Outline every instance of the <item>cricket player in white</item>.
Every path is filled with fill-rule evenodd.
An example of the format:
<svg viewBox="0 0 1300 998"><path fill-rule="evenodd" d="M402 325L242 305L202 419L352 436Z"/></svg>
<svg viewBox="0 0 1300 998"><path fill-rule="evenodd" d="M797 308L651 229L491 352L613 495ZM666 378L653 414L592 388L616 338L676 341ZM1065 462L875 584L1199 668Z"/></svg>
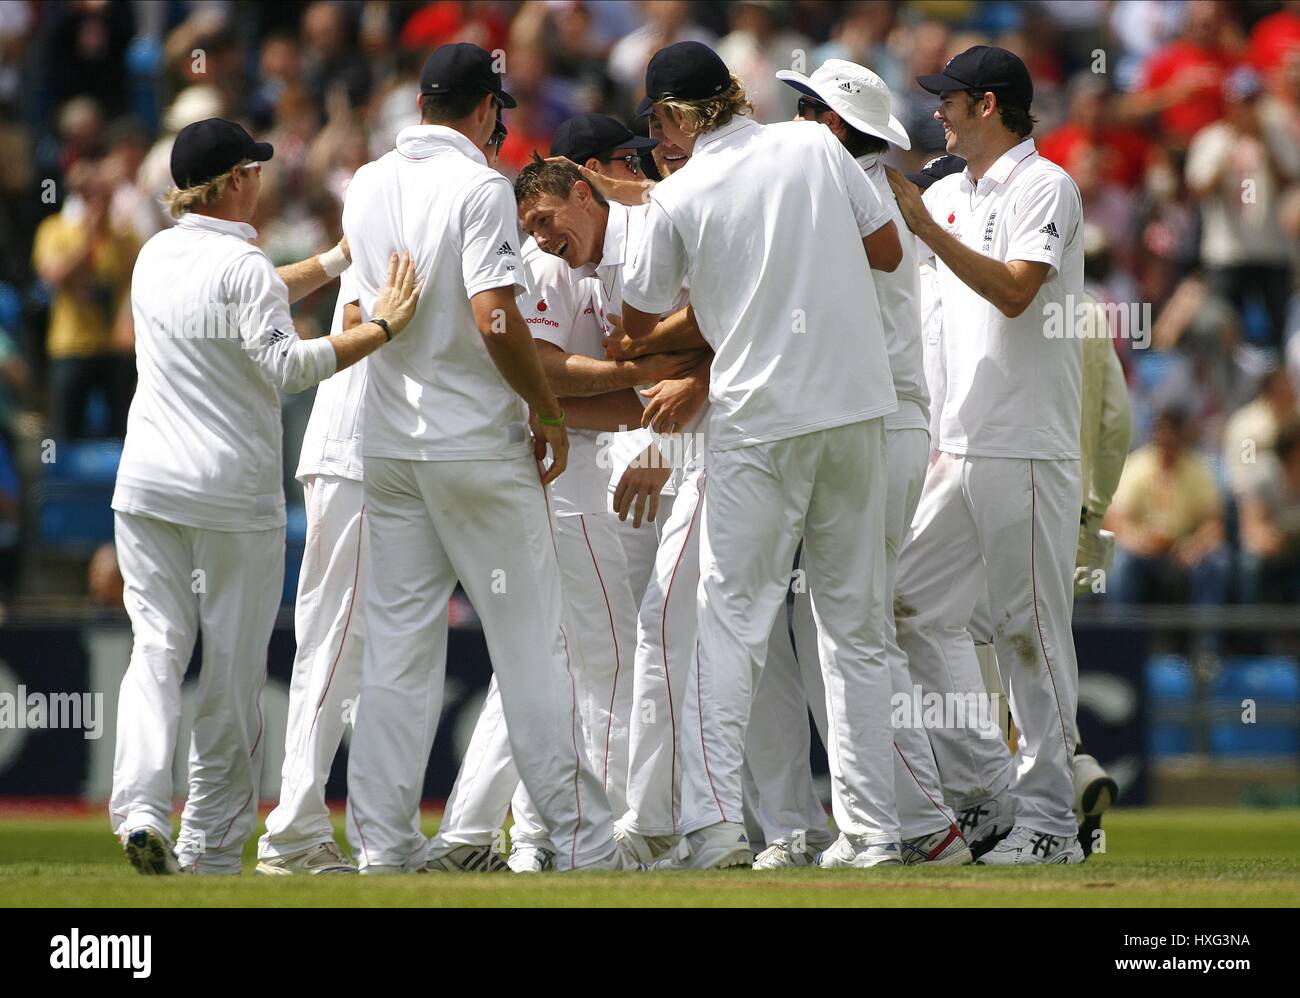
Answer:
<svg viewBox="0 0 1300 998"><path fill-rule="evenodd" d="M348 190L343 216L364 315L373 303L379 260L395 246L411 247L418 269L430 281L430 301L413 322L413 333L387 362L370 364L363 427L368 533L374 565L365 597L369 635L349 763L349 816L359 838L361 873L385 873L424 868L428 845L418 827L423 775L441 707L449 599L459 579L481 619L499 686L514 760L556 848L557 869L619 865L607 798L583 748L573 640L563 626L561 582L545 486L566 469L567 441L562 415L514 297L526 288L516 247L517 227L509 182L487 165L481 149L493 130L497 107L513 107L485 50L456 43L436 49L421 72L422 124L399 132L396 150L359 170ZM549 443L553 462L543 476L537 463ZM535 413L533 446L522 398Z"/></svg>
<svg viewBox="0 0 1300 998"><path fill-rule="evenodd" d="M604 356L603 279L621 274L626 231L645 211L607 203L570 165L536 162L522 170L514 185L522 228L530 235L523 249L528 290L521 310L534 336L548 381L563 401L572 440L568 470L550 488L557 516L556 537L568 626L574 636L587 751L617 814L625 809L637 615L617 519L608 507L608 463L602 438L640 420L643 408L632 386L678 376L696 366L698 355L657 355L638 361L611 361ZM431 862L452 846L493 842L514 789L509 783L510 769L499 756L508 750L496 687L489 694L430 854ZM521 872L547 869L553 853L544 829L534 823L535 810L523 791L515 796L511 867ZM631 132L609 118L631 140Z"/></svg>
<svg viewBox="0 0 1300 998"><path fill-rule="evenodd" d="M685 41L657 52L647 70L647 91L669 139L693 154L689 165L654 188L643 241L631 254L624 277L624 328L633 339L647 335L687 278L701 333L713 348L708 494L703 516L698 651L684 709L681 843L664 865L703 868L749 865L753 860L743 828L741 775L750 704L801 532L809 549L811 585L827 682L832 780L840 783L836 821L858 846L857 864L899 863L899 833L893 798L888 668L884 651L884 416L897 408L870 266L892 271L903 257L898 233L861 169L827 130L795 122L762 127L739 113L749 108L742 87L708 46Z"/></svg>
<svg viewBox="0 0 1300 998"><path fill-rule="evenodd" d="M252 241L261 165L274 153L233 122L207 118L180 131L170 157L175 188L168 197L177 225L154 236L142 249L132 278L138 378L113 500L117 549L134 636L131 661L120 692L111 817L131 863L142 873L239 873L241 850L256 821L262 750L261 696L267 651L283 584L285 517L278 390L298 392L355 363L385 343L411 319L418 293L409 261L393 262L368 322L340 336L300 340L289 316L288 303L318 288L348 265L342 248L277 271ZM204 637L198 713L191 742L189 792L181 822L178 857L171 848L172 759L180 716L181 684L198 634Z"/></svg>
<svg viewBox="0 0 1300 998"><path fill-rule="evenodd" d="M967 171L937 181L922 198L904 177L890 173L891 184L908 225L935 256L944 321L946 388L937 459L929 474L898 572L898 634L913 679L927 693L966 697L985 692L968 627L981 594L988 597L997 656L1020 735L1017 771L1002 740L983 737L975 724L930 730L944 787L960 812L974 851L1015 821L1009 835L979 860L993 864L1081 862L1074 815L1071 763L1076 737L1077 668L1070 625L1081 491L1079 463L1082 352L1071 328L1051 336L1050 314L1082 294L1082 206L1078 189L1065 172L1038 155L1029 134L1032 84L1022 61L1005 50L978 45L952 59L941 74L919 79L922 86L941 95L935 118L944 124L948 150L967 159Z"/></svg>
<svg viewBox="0 0 1300 998"><path fill-rule="evenodd" d="M898 410L885 419L888 480L885 535L886 569L886 640L890 659L893 705L913 700L912 683L895 638L893 591L900 549L919 498L930 454L929 397L924 372L916 241L906 230L880 160L890 144L910 149L910 139L891 111L891 97L885 82L866 68L841 60L828 60L809 77L788 70L775 74L799 92L798 115L827 126L859 163L902 235L903 260L893 272L871 272L882 314ZM816 639L807 584L796 584L789 624L782 613L774 628L768 666L756 693L745 759L759 796L753 806L762 824L767 847L754 864L759 870L804 865L812 861L818 838L825 835L825 813L812 788L807 749L807 723L803 692L825 739L825 695L817 662ZM909 863L964 864L972 860L943 797L938 772L926 731L912 721L913 710L891 711L894 726L894 782L902 841L902 861ZM841 838L820 860L822 866L851 865L855 852L851 843ZM800 733L792 746L791 732Z"/></svg>

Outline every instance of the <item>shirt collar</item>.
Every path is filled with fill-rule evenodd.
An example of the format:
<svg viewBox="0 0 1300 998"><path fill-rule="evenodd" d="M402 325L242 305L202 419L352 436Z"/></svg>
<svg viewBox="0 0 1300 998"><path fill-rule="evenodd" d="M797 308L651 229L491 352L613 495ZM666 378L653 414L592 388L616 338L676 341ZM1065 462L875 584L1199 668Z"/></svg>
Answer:
<svg viewBox="0 0 1300 998"><path fill-rule="evenodd" d="M454 129L440 125L421 124L407 127L399 131L396 140L396 150L407 159L420 160L428 158L441 147L450 146L462 154L486 166L487 162L485 154L465 136Z"/></svg>
<svg viewBox="0 0 1300 998"><path fill-rule="evenodd" d="M873 152L857 157L855 161L866 171L876 164L883 156L884 152Z"/></svg>
<svg viewBox="0 0 1300 998"><path fill-rule="evenodd" d="M970 178L969 166L963 173L966 183L977 190L988 190L993 186L1005 184L1017 166L1025 159L1037 151L1033 138L1026 138L1025 140L1008 150L998 158L986 172L977 185Z"/></svg>
<svg viewBox="0 0 1300 998"><path fill-rule="evenodd" d="M615 267L621 267L624 263L627 239L629 207L611 202L609 205L608 218L604 238L602 257L596 265L597 271Z"/></svg>
<svg viewBox="0 0 1300 998"><path fill-rule="evenodd" d="M692 157L704 151L710 146L726 137L746 128L757 128L759 124L746 116L736 115L725 125L698 138L692 151Z"/></svg>
<svg viewBox="0 0 1300 998"><path fill-rule="evenodd" d="M232 235L251 242L257 238L257 229L246 223L222 219L187 211L176 223L176 228L203 230Z"/></svg>

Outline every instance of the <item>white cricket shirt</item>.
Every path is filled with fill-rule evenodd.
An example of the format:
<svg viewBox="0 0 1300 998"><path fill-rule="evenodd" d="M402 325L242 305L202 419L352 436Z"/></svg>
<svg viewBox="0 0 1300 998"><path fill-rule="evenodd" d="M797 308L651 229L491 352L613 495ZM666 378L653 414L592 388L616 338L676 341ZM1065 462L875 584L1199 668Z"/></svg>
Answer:
<svg viewBox="0 0 1300 998"><path fill-rule="evenodd" d="M1082 370L1081 340L1075 335L1074 307L1083 300L1082 202L1078 188L1064 170L1039 155L1031 138L1000 156L976 187L966 171L938 180L923 197L937 223L971 249L1004 262L1016 260L1045 262L1051 267L1033 302L1017 318L1009 318L958 279L940 258L935 261L942 307L946 385L938 448L956 454L1043 459L1079 459Z"/></svg>
<svg viewBox="0 0 1300 998"><path fill-rule="evenodd" d="M138 378L112 503L113 509L195 527L225 531L261 531L286 524L282 480L282 436L279 391L300 392L335 373L336 355L328 339L300 340L290 317L287 288L264 253L250 242L258 233L249 225L190 213L146 242L135 263L131 292Z"/></svg>
<svg viewBox="0 0 1300 998"><path fill-rule="evenodd" d="M918 244L923 256L918 267L918 279L920 295L923 348L923 366L926 385L929 396L934 402L931 406L928 427L931 439L931 450L937 450L939 446L939 428L946 389L943 348L943 317L942 304L939 294L937 273L934 268L935 258L926 254L923 244Z"/></svg>
<svg viewBox="0 0 1300 998"><path fill-rule="evenodd" d="M859 166L827 129L805 121L762 126L743 116L697 139L690 164L653 188L643 237L628 258L623 287L624 301L644 312L663 313L688 277L691 300L703 335L715 352L711 377L711 447L728 449L783 439L892 413L896 404L881 318L862 239L890 221L888 212Z"/></svg>
<svg viewBox="0 0 1300 998"><path fill-rule="evenodd" d="M886 430L929 428L930 393L927 387L924 371L917 240L907 227L888 182L881 154L874 153L856 158L889 214L897 231L903 254L902 260L893 272L870 270L882 318L893 383L898 402L898 410L886 417Z"/></svg>
<svg viewBox="0 0 1300 998"><path fill-rule="evenodd" d="M315 475L330 475L356 481L363 481L361 442L362 413L369 358L365 358L325 381L318 387L302 444L296 478L302 482ZM359 299L350 267L340 276L340 287L329 334L334 335L343 332L343 314L345 305Z"/></svg>
<svg viewBox="0 0 1300 998"><path fill-rule="evenodd" d="M368 359L362 442L363 457L427 460L507 459L530 453L525 404L497 372L475 323L469 299L483 291L504 287L525 291L513 194L509 180L488 166L482 152L458 131L435 124L406 127L398 135L395 149L357 171L347 191L343 216L362 313L368 318L387 277L391 252L409 250L425 287L410 326Z"/></svg>
<svg viewBox="0 0 1300 998"><path fill-rule="evenodd" d="M602 435L605 463L612 471L608 481L608 490L614 491L630 463L637 458L652 444L659 446L662 457L672 465L672 473L664 485L663 494L673 495L686 474L703 463L706 450L709 407L706 403L691 421L671 436L664 436L647 429L633 429L623 433ZM624 275L629 246L638 245L643 234L648 211L647 205L632 207L610 203L601 261L590 268L595 289L596 310L603 332L608 333L607 315L622 315ZM670 305L661 315L667 316L687 307L689 300L687 288L679 288ZM649 401L638 393L638 398L644 408Z"/></svg>
<svg viewBox="0 0 1300 998"><path fill-rule="evenodd" d="M523 245L523 262L528 289L520 299L520 310L534 338L548 342L568 353L605 360L602 342L602 327L596 315L592 280L557 256L542 251L530 236ZM607 511L608 464L600 468L598 431L570 428L568 462L564 472L549 486L556 515L592 514Z"/></svg>

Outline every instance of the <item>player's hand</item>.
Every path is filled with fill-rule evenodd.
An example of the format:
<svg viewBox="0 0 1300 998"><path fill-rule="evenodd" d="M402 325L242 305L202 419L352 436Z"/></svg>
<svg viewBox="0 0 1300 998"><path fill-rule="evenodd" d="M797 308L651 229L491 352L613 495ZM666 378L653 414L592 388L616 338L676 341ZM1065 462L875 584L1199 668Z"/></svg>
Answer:
<svg viewBox="0 0 1300 998"><path fill-rule="evenodd" d="M612 360L630 360L636 358L640 353L638 342L631 339L623 330L621 315L610 314L605 317L606 331L603 344L607 357Z"/></svg>
<svg viewBox="0 0 1300 998"><path fill-rule="evenodd" d="M709 384L707 367L702 373L697 368L686 377L661 381L641 392L649 401L643 412L642 425L660 433L669 434L677 432L689 423L700 411L708 398Z"/></svg>
<svg viewBox="0 0 1300 998"><path fill-rule="evenodd" d="M545 459L549 450L552 461L542 474L541 481L545 487L561 475L567 466L568 444L567 431L564 425L550 426L540 423L535 412L530 414L530 426L534 439L534 455L540 466Z"/></svg>
<svg viewBox="0 0 1300 998"><path fill-rule="evenodd" d="M374 318L382 318L386 320L394 337L403 330L414 315L425 281L416 282L414 265L409 254L404 252L400 256L396 253L391 254L389 274L384 287L380 289L372 314Z"/></svg>
<svg viewBox="0 0 1300 998"><path fill-rule="evenodd" d="M702 351L678 351L674 352L650 354L628 361L638 372L638 384L654 384L659 382L684 378L692 372L699 363Z"/></svg>
<svg viewBox="0 0 1300 998"><path fill-rule="evenodd" d="M652 444L628 466L621 477L613 495L613 506L621 521L626 521L628 514L632 512L634 529L640 527L644 516L645 522L653 522L656 518L661 491L671 474L671 468L656 447Z"/></svg>
<svg viewBox="0 0 1300 998"><path fill-rule="evenodd" d="M1081 526L1076 557L1075 586L1076 592L1082 594L1092 592L1092 576L1096 571L1109 572L1113 564L1115 548L1115 537L1112 532L1100 529L1099 522L1090 522L1086 520Z"/></svg>
<svg viewBox="0 0 1300 998"><path fill-rule="evenodd" d="M565 164L577 170L587 184L597 191L608 200L629 206L635 206L648 203L650 190L655 186L653 181L648 180L642 181L619 180L601 175L563 156L546 157L546 162L557 162Z"/></svg>
<svg viewBox="0 0 1300 998"><path fill-rule="evenodd" d="M930 221L931 217L916 186L897 170L887 166L886 173L890 186L905 222L910 230L915 233L920 231L920 227Z"/></svg>

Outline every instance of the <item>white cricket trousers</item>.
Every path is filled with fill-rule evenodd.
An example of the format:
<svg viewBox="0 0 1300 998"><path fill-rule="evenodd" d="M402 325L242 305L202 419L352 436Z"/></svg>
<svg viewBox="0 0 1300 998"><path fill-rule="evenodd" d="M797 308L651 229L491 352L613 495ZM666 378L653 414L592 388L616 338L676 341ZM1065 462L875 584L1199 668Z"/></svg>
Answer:
<svg viewBox="0 0 1300 998"><path fill-rule="evenodd" d="M1017 824L1061 837L1076 833L1071 768L1077 695L1077 667L1071 624L1081 485L1079 461L983 457L940 453L928 474L909 538L901 554L895 606L899 641L913 681L927 694L984 694L984 688L968 625L981 596L988 596L998 662L1020 736L1017 767L1013 780L1011 755L999 736L986 737L975 724L933 728L929 731L946 797L959 809L988 799L1011 785L1017 804Z"/></svg>
<svg viewBox="0 0 1300 998"><path fill-rule="evenodd" d="M295 611L296 652L290 686L289 707L279 804L268 816L258 851L260 859L291 856L334 839L324 788L360 687L366 627L364 591L369 570L369 547L365 536L364 487L362 482L331 475L310 477L304 485L307 525L306 544L299 577Z"/></svg>
<svg viewBox="0 0 1300 998"><path fill-rule="evenodd" d="M424 774L441 710L447 646L447 605L459 578L482 623L508 726L511 750L521 778L557 848L556 865L561 870L593 864L615 854L609 804L584 750L574 645L563 624L563 601L551 516L536 462L529 456L501 460L431 461L367 458L365 490L368 534L373 566L366 590L368 636L348 768L349 820L360 841L360 868L409 869L422 866L428 844L419 829L419 808Z"/></svg>
<svg viewBox="0 0 1300 998"><path fill-rule="evenodd" d="M817 655L816 632L808 586L801 581L795 588L789 621L780 613L770 639L768 665L756 692L747 739L746 759L759 799L750 804L768 843L780 838L790 840L802 832L808 842L816 843L825 832L826 815L811 782L807 715L810 708L824 743L827 739L826 694ZM900 550L919 501L930 452L929 432L923 429L886 430L888 477L885 523L886 586L886 644L891 676L891 706L913 698L913 685L896 642L893 599ZM893 725L894 784L901 837L907 839L954 827L956 819L943 800L938 770L926 731L920 726ZM892 720L901 712L891 709Z"/></svg>
<svg viewBox="0 0 1300 998"><path fill-rule="evenodd" d="M171 838L172 768L181 714L181 685L198 635L202 635L202 659L198 687L198 704L189 753L189 793L181 817L178 857L184 867L197 873L238 874L243 845L255 828L263 751L261 697L266 677L267 650L279 607L283 582L285 550L284 527L264 531L230 532L201 529L120 511L114 514L116 547L133 634L132 656L120 689L110 815L115 834L146 825Z"/></svg>
<svg viewBox="0 0 1300 998"><path fill-rule="evenodd" d="M574 636L572 650L577 677L584 746L615 814L625 809L628 766L628 724L632 701L636 614L617 517L610 513L556 516L555 534L562 584L567 634ZM495 842L513 796L515 820L512 841L545 844L549 836L527 791L521 785L512 758L499 685L492 683L429 854L454 844L484 845Z"/></svg>
<svg viewBox="0 0 1300 998"><path fill-rule="evenodd" d="M705 468L697 468L682 482L663 525L651 575L638 611L634 685L630 730L630 767L627 792L628 810L619 823L630 830L649 837L676 834L680 817L682 762L681 733L686 681L696 654L697 608L703 506L707 475Z"/></svg>
<svg viewBox="0 0 1300 998"><path fill-rule="evenodd" d="M697 659L687 680L683 722L682 833L688 833L721 821L743 822L742 767L753 692L761 676L773 623L784 604L795 550L802 534L808 557L808 580L826 687L829 733L828 751L838 827L870 844L899 841L898 820L894 802L889 670L886 657L884 525L888 477L883 419L876 418L760 445L711 452L701 548Z"/></svg>
<svg viewBox="0 0 1300 998"><path fill-rule="evenodd" d="M618 520L617 513L612 513L623 546L628 568L628 578L634 600L639 606L651 581L663 532L671 516L676 495L666 495L661 493L655 521L649 522L643 519L641 527L635 527L633 514L630 510L625 520Z"/></svg>

